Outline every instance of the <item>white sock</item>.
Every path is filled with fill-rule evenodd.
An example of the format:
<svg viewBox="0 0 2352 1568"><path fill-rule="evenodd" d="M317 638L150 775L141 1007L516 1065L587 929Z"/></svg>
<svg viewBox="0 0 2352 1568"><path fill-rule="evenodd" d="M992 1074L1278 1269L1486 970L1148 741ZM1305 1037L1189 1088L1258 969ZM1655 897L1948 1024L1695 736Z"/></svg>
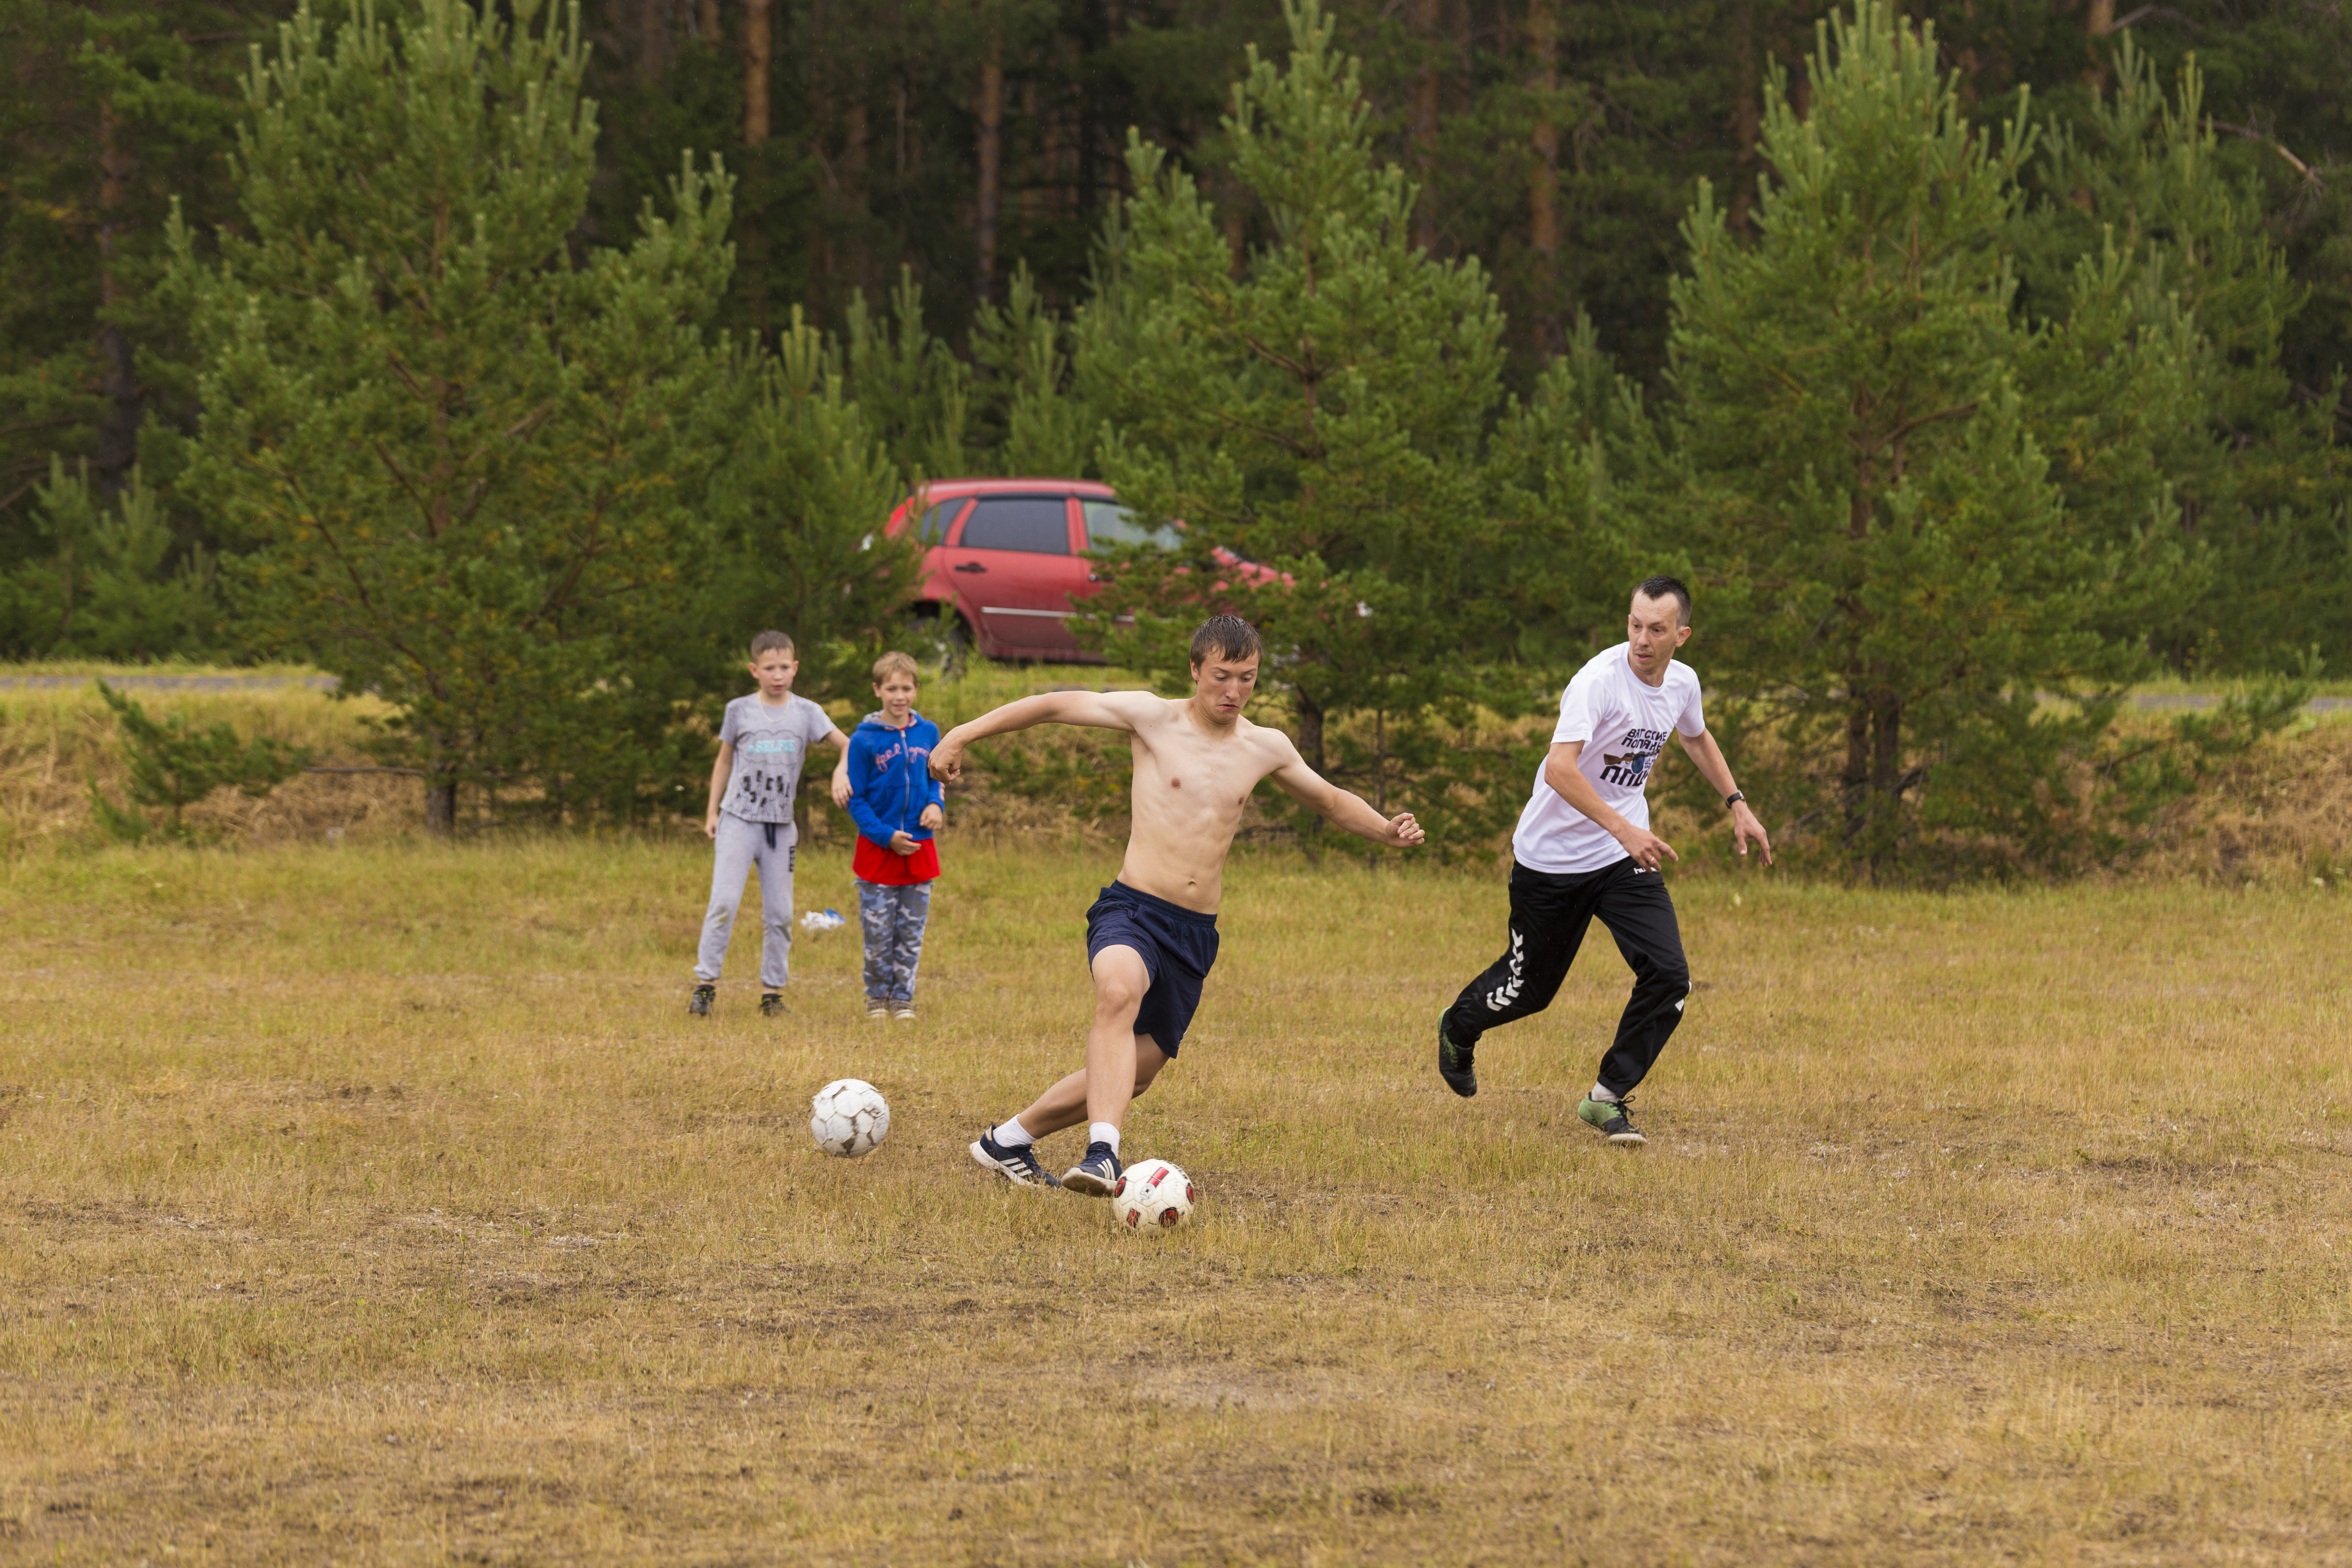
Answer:
<svg viewBox="0 0 2352 1568"><path fill-rule="evenodd" d="M1016 1117L996 1126L991 1133L992 1139L1001 1146L1008 1148L1019 1147L1034 1142L1034 1135L1027 1131Z"/></svg>
<svg viewBox="0 0 2352 1568"><path fill-rule="evenodd" d="M1597 1101L1606 1103L1616 1103L1620 1100L1618 1095L1607 1089L1597 1081L1591 1091L1590 1098Z"/></svg>
<svg viewBox="0 0 2352 1568"><path fill-rule="evenodd" d="M1120 1130L1113 1124L1097 1121L1089 1124L1089 1142L1101 1142L1108 1144L1114 1155L1118 1153L1120 1142Z"/></svg>

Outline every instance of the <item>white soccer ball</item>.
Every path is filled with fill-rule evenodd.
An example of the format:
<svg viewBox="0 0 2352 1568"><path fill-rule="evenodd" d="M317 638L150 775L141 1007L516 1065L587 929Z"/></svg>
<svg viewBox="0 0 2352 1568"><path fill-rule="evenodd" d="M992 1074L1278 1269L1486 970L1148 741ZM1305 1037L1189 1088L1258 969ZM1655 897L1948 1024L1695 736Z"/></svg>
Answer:
<svg viewBox="0 0 2352 1568"><path fill-rule="evenodd" d="M827 1083L813 1099L810 1129L816 1144L825 1154L852 1159L870 1152L887 1138L890 1115L885 1097L870 1084L853 1078Z"/></svg>
<svg viewBox="0 0 2352 1568"><path fill-rule="evenodd" d="M1114 1220L1124 1230L1141 1232L1172 1229L1187 1221L1196 1198L1191 1180L1181 1169L1167 1162L1152 1158L1126 1168L1112 1194Z"/></svg>

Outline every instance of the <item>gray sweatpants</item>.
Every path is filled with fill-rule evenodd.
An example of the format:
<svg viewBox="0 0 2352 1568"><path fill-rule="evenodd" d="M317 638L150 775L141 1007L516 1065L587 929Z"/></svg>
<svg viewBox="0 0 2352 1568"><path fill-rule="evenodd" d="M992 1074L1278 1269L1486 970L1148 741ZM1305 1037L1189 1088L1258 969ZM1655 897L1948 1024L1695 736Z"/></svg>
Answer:
<svg viewBox="0 0 2352 1568"><path fill-rule="evenodd" d="M700 982L718 981L750 870L756 866L760 878L763 934L760 979L767 989L779 990L788 983L792 922L795 828L790 821L774 825L775 847L768 846L768 826L721 813L715 839L712 886L694 973Z"/></svg>

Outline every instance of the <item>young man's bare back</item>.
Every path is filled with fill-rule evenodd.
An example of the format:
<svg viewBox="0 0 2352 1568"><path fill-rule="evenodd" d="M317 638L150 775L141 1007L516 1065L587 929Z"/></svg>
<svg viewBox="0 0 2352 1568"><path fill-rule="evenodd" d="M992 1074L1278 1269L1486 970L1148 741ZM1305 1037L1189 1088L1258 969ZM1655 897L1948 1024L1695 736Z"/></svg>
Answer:
<svg viewBox="0 0 2352 1568"><path fill-rule="evenodd" d="M1128 731L1134 761L1132 828L1120 876L1088 911L1088 951L1097 999L1085 1068L1060 1079L1015 1118L992 1128L970 1145L973 1159L1015 1182L1055 1184L1035 1158L1034 1140L1085 1121L1090 1124L1089 1149L1059 1184L1092 1195L1108 1195L1118 1181L1119 1131L1129 1104L1177 1053L1218 947L1214 924L1224 863L1252 789L1266 777L1332 824L1384 846L1415 847L1424 836L1410 812L1388 818L1309 770L1287 736L1243 718L1264 650L1255 630L1234 616L1218 616L1204 624L1192 642L1192 698L1175 701L1143 693L1054 692L1010 703L951 731L933 751L929 766L943 780L958 776L963 748L977 740L1050 721Z"/></svg>

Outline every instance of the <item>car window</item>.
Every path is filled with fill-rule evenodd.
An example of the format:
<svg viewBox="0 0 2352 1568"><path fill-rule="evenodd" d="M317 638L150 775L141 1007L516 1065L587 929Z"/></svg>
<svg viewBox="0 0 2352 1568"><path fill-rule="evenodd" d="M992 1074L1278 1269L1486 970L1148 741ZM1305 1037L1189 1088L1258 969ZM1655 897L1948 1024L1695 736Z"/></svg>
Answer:
<svg viewBox="0 0 2352 1568"><path fill-rule="evenodd" d="M922 517L918 529L919 541L927 547L942 543L954 519L965 504L966 498L957 498L936 504Z"/></svg>
<svg viewBox="0 0 2352 1568"><path fill-rule="evenodd" d="M1061 555L1070 554L1065 499L1058 497L986 497L978 500L972 514L966 522L961 540L961 547Z"/></svg>
<svg viewBox="0 0 2352 1568"><path fill-rule="evenodd" d="M1129 510L1113 500L1083 499L1081 504L1090 545L1140 543L1173 550L1177 542L1176 530L1168 525L1147 529L1138 522Z"/></svg>

